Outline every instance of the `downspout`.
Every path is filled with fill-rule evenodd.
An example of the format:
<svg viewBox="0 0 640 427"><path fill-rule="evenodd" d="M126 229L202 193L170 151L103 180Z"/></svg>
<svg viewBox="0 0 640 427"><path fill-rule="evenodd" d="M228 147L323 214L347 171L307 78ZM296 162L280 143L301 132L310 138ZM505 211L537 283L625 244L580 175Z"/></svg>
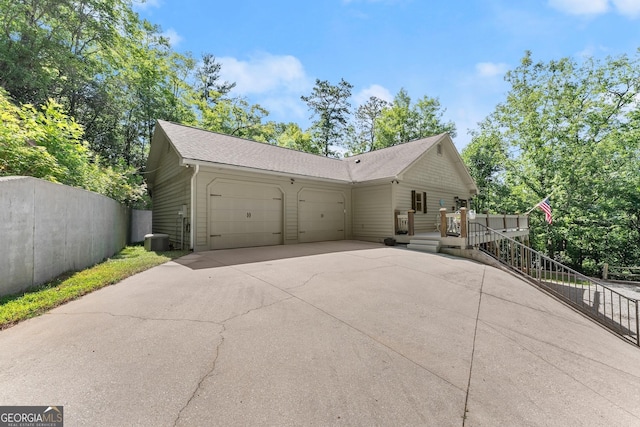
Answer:
<svg viewBox="0 0 640 427"><path fill-rule="evenodd" d="M196 212L196 178L199 171L199 164L196 164L194 172L191 178L191 189L190 212L190 250L194 251L195 234L196 226L195 228Z"/></svg>
<svg viewBox="0 0 640 427"><path fill-rule="evenodd" d="M391 212L390 212L392 220L392 235L389 237L395 238L397 225L396 222L395 209L396 211L396 189L394 183L399 182L396 175L393 180L391 182Z"/></svg>

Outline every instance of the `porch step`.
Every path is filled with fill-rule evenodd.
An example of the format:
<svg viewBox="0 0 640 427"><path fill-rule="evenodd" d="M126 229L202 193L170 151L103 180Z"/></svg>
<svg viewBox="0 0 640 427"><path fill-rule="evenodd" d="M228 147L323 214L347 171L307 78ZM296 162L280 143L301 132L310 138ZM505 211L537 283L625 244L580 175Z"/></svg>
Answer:
<svg viewBox="0 0 640 427"><path fill-rule="evenodd" d="M434 253L438 253L440 248L440 240L416 239L412 239L407 246L408 249L425 252Z"/></svg>

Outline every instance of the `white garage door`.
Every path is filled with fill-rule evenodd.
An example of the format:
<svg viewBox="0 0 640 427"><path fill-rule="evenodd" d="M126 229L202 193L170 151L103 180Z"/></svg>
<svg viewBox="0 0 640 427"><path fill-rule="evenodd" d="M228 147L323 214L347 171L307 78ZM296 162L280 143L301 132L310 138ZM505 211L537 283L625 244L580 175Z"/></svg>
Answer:
<svg viewBox="0 0 640 427"><path fill-rule="evenodd" d="M210 249L234 248L282 244L283 218L283 202L282 193L278 187L245 183L226 183L222 182L213 184L210 188L210 212L209 221Z"/></svg>
<svg viewBox="0 0 640 427"><path fill-rule="evenodd" d="M345 238L344 223L345 225L345 203L343 194L339 192L304 189L299 194L298 208L299 242L310 242L334 240L341 240Z"/></svg>

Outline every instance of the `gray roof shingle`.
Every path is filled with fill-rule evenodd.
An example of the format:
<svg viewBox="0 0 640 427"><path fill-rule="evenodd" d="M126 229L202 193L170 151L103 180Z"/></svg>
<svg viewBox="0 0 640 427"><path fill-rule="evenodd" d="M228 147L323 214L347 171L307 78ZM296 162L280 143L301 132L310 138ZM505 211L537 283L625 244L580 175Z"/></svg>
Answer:
<svg viewBox="0 0 640 427"><path fill-rule="evenodd" d="M416 161L428 150L439 142L446 134L438 135L408 142L398 145L365 153L344 159L343 161L349 163L352 177L354 182L361 182L387 178L394 178L398 176Z"/></svg>
<svg viewBox="0 0 640 427"><path fill-rule="evenodd" d="M183 159L273 172L333 180L349 183L396 177L405 170L432 146L445 136L444 134L413 141L403 144L343 159L330 158L289 149L265 143L262 143L159 120L156 124L167 136L178 153Z"/></svg>

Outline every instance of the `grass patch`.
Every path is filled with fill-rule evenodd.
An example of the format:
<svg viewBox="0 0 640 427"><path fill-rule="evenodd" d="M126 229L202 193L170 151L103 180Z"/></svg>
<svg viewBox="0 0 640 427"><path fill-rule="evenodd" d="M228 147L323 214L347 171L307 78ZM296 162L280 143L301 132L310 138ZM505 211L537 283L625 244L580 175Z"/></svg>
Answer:
<svg viewBox="0 0 640 427"><path fill-rule="evenodd" d="M125 248L117 254L103 262L85 270L73 273L67 273L43 285L20 294L0 297L0 330L7 328L21 321L38 315L50 309L106 286L114 284L128 277L189 253L188 251L154 252L148 252L141 246L130 246Z"/></svg>

